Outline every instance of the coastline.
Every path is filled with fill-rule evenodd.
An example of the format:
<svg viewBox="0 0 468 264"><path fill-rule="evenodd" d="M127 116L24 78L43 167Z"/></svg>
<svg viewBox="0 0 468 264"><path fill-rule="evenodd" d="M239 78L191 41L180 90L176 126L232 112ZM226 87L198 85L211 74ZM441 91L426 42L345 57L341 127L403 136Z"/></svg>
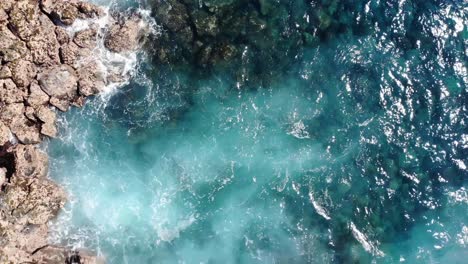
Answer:
<svg viewBox="0 0 468 264"><path fill-rule="evenodd" d="M72 106L82 107L88 97L104 91L109 87L119 86L126 82L130 76L127 65L120 59L108 58L113 54L128 55L137 50L145 31L145 26L140 16L136 14L125 17L113 17L101 7L86 2L75 0L66 1L56 0L31 1L27 0L5 0L0 3L0 190L0 263L64 263L70 249L48 243L48 222L55 218L66 202L67 196L64 190L48 178L48 156L37 147L45 138L53 138L57 136L56 121L58 111L65 112ZM91 253L81 253L85 263L100 263L105 261L96 257ZM80 25L74 28L75 21Z"/></svg>

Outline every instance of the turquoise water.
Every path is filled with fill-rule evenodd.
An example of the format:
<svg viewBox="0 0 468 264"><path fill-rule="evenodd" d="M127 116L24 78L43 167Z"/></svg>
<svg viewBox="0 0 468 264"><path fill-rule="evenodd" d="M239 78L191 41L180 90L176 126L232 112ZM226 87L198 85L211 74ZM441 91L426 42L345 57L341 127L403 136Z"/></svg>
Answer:
<svg viewBox="0 0 468 264"><path fill-rule="evenodd" d="M293 49L279 40L272 50L252 51L244 46L242 58L212 69L201 68L195 63L187 65L166 65L154 58L151 42L140 57L140 66L130 83L113 94L91 100L83 109L74 109L60 118L60 140L53 140L46 146L51 160L51 177L66 187L71 200L52 227L51 240L73 246L90 248L105 256L110 263L463 263L468 254L468 160L467 39L468 33L467 4L462 1L371 1L330 2L327 16L335 18L314 43ZM297 3L292 8L298 21L304 23L303 6ZM347 13L333 13L330 6L342 4L354 10ZM270 64L259 59L273 58ZM141 5L150 8L151 0Z"/></svg>

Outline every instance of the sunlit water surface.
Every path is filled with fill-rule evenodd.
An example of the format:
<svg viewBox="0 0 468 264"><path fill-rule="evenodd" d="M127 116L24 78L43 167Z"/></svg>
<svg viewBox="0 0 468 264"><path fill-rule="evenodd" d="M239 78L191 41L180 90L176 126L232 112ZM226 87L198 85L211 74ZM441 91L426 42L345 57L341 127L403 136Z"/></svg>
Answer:
<svg viewBox="0 0 468 264"><path fill-rule="evenodd" d="M82 109L74 109L60 117L60 139L52 140L46 147L50 158L51 176L69 192L69 203L52 226L51 240L73 246L90 248L105 256L109 263L348 263L352 261L362 263L463 263L468 255L468 209L467 54L467 5L459 1L435 4L420 14L413 11L422 1L395 1L395 13L370 34L338 36L317 46L305 49L290 67L290 72L270 86L245 89L236 86L230 72L219 72L201 80L193 80L186 72L152 64L148 55L140 54L140 66L131 82L114 93L92 100ZM413 47L401 47L405 34L410 35L414 23L420 25ZM369 1L369 5L355 16L368 17L379 1Z"/></svg>

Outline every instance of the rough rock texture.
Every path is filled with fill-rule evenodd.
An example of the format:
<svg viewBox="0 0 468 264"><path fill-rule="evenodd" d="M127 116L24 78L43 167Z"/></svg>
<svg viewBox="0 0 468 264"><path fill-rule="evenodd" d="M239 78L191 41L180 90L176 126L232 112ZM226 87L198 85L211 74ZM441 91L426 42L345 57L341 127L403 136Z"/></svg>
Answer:
<svg viewBox="0 0 468 264"><path fill-rule="evenodd" d="M72 99L76 96L77 92L77 79L75 71L73 68L67 65L58 65L46 70L38 75L38 79L41 89L51 97L55 97L61 99Z"/></svg>
<svg viewBox="0 0 468 264"><path fill-rule="evenodd" d="M118 23L112 26L111 27L107 35L106 34L104 45L111 51L119 53L132 51L138 48L138 45L140 41L142 31L139 30L140 26L140 19L136 16L128 19L124 19L121 23Z"/></svg>
<svg viewBox="0 0 468 264"><path fill-rule="evenodd" d="M62 111L68 110L70 105L82 106L86 96L97 94L109 83L124 81L127 76L118 72L108 73L96 57L97 40L103 40L105 34L106 45L112 52L127 52L137 49L143 32L140 18L132 16L128 19L110 19L108 29L96 24L75 33L65 28L79 19L91 19L103 17L106 13L98 6L77 0L0 0L0 263L64 263L69 250L65 248L47 244L48 221L55 217L66 201L66 196L63 190L47 178L48 168L48 157L36 146L46 137L53 137L57 135L55 107ZM93 254L80 252L86 263L101 263Z"/></svg>

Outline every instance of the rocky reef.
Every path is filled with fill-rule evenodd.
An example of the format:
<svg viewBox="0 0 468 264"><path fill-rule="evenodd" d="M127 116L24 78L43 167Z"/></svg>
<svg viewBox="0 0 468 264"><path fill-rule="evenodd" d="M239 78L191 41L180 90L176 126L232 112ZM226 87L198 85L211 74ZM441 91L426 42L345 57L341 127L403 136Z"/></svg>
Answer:
<svg viewBox="0 0 468 264"><path fill-rule="evenodd" d="M56 184L47 178L48 170L48 157L38 148L38 144L47 137L57 137L56 118L56 111L66 111L72 106L82 106L88 96L95 95L110 85L117 85L127 80L129 74L122 65L110 65L99 56L106 47L105 52L127 54L137 49L145 30L141 18L137 15L115 18L96 5L76 0L1 0L0 5L0 187L0 263L64 263L68 249L49 244L47 240L48 222L55 217L66 201L66 193ZM91 255L82 253L86 263L97 263L101 261ZM85 25L76 30L73 25L78 22ZM97 23L105 19L106 23Z"/></svg>

